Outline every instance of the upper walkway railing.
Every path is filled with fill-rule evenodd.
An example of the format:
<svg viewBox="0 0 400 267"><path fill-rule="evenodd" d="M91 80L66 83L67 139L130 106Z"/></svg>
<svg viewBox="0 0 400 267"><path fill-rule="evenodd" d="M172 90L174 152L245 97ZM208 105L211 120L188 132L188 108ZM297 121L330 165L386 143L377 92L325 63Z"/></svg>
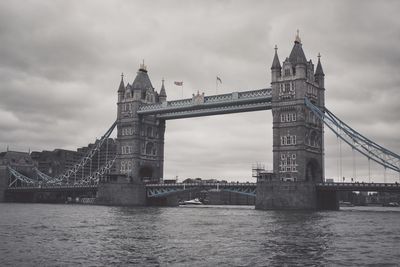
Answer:
<svg viewBox="0 0 400 267"><path fill-rule="evenodd" d="M187 99L168 101L162 103L146 105L141 106L138 111L138 114L147 115L155 115L160 118L167 119L172 119L222 114L251 111L271 109L272 89L270 88L265 89L237 92L233 92L228 94L224 94L205 96L204 93L195 95L191 98Z"/></svg>

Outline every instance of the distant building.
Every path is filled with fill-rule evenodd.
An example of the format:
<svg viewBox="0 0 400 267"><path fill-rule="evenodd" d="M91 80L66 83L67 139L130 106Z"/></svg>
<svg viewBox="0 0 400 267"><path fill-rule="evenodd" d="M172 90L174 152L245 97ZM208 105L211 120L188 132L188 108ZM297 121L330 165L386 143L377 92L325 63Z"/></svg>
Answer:
<svg viewBox="0 0 400 267"><path fill-rule="evenodd" d="M70 169L79 161L80 157L79 153L75 151L60 149L56 149L52 151L40 151L42 152L35 151L30 154L38 170L50 176L56 177L57 176L63 174L66 170Z"/></svg>
<svg viewBox="0 0 400 267"><path fill-rule="evenodd" d="M83 159L96 145L99 140L96 140L96 142L85 147L78 148L77 151L58 149L51 151L35 151L30 154L38 170L50 176L55 177L64 174L67 170L71 169ZM94 172L101 167L108 161L113 159L116 154L116 144L114 139L110 138L104 142L100 148L100 152L97 152L93 155L92 160L89 160L82 170L82 169L77 172L76 177L79 178L87 176Z"/></svg>
<svg viewBox="0 0 400 267"><path fill-rule="evenodd" d="M29 153L25 152L9 151L5 151L7 152L0 152L0 166L9 166L16 170L22 174L27 176L31 176L33 172L34 163Z"/></svg>

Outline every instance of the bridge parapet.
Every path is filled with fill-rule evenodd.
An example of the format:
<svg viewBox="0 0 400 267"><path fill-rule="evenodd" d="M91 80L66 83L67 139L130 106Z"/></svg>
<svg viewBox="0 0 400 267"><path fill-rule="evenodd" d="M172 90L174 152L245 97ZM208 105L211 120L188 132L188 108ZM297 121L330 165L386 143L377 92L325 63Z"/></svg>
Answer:
<svg viewBox="0 0 400 267"><path fill-rule="evenodd" d="M316 185L317 189L324 190L350 191L382 191L380 192L389 191L395 191L400 192L400 184L398 183L365 183L361 182L361 183L357 182L353 183L337 182L339 183L317 183Z"/></svg>
<svg viewBox="0 0 400 267"><path fill-rule="evenodd" d="M32 191L51 190L61 190L88 189L97 189L98 185L97 184L93 185L84 185L81 184L77 185L57 185L33 186L29 186L11 187L7 188L7 191Z"/></svg>

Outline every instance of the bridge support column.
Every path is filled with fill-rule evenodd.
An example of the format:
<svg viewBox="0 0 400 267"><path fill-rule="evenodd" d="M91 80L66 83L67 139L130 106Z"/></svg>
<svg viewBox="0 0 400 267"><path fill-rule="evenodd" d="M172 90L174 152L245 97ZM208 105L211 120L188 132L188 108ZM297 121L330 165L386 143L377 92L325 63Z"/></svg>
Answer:
<svg viewBox="0 0 400 267"><path fill-rule="evenodd" d="M139 182L135 181L128 181L124 175L119 175L116 181L112 181L104 183L99 183L97 196L96 200L96 204L106 205L127 206L146 206L146 190L143 184Z"/></svg>
<svg viewBox="0 0 400 267"><path fill-rule="evenodd" d="M314 183L308 182L294 182L272 181L263 181L257 183L256 204L255 208L261 210L316 210L317 208L316 187Z"/></svg>
<svg viewBox="0 0 400 267"><path fill-rule="evenodd" d="M7 168L6 166L0 166L0 202L4 202L5 200L5 192L7 188L8 181Z"/></svg>

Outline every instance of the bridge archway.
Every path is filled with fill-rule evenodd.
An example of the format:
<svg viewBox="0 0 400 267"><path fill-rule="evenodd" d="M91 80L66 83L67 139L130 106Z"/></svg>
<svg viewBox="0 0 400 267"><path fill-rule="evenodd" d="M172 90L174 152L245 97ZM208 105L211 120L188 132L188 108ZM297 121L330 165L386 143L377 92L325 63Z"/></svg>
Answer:
<svg viewBox="0 0 400 267"><path fill-rule="evenodd" d="M307 181L311 181L315 182L316 181L320 181L322 177L322 171L321 167L316 159L311 159L307 162L306 167L306 171L305 180Z"/></svg>
<svg viewBox="0 0 400 267"><path fill-rule="evenodd" d="M153 168L149 166L144 166L139 169L139 177L141 181L148 179L151 180L153 176Z"/></svg>

